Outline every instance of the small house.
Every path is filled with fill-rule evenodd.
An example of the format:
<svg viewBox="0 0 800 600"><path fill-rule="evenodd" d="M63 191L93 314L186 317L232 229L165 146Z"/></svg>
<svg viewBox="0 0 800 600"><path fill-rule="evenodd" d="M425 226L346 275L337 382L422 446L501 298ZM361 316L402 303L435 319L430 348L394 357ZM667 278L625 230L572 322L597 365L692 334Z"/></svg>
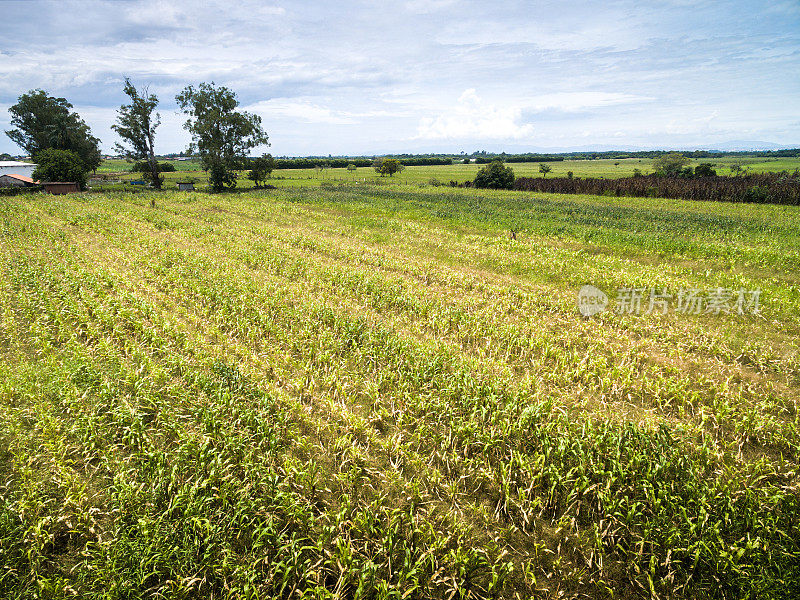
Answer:
<svg viewBox="0 0 800 600"><path fill-rule="evenodd" d="M193 191L195 190L193 182L177 182L178 190L181 191Z"/></svg>
<svg viewBox="0 0 800 600"><path fill-rule="evenodd" d="M81 190L77 182L42 182L42 186L46 192L56 195L79 192Z"/></svg>
<svg viewBox="0 0 800 600"><path fill-rule="evenodd" d="M0 161L0 175L13 174L20 175L28 177L32 177L34 171L37 166L36 164L17 161Z"/></svg>
<svg viewBox="0 0 800 600"><path fill-rule="evenodd" d="M37 183L31 178L26 176L13 173L0 175L0 187L15 187L19 188L30 187L34 187Z"/></svg>

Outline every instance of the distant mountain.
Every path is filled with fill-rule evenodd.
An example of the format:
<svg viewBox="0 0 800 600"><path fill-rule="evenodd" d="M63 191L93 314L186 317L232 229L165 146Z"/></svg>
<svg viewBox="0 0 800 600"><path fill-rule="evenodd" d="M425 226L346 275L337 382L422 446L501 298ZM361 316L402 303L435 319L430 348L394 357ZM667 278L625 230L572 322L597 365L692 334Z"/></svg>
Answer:
<svg viewBox="0 0 800 600"><path fill-rule="evenodd" d="M732 140L727 142L698 147L697 149L706 150L737 151L750 151L773 150L785 149L797 147L797 145L783 145L770 142L760 141Z"/></svg>

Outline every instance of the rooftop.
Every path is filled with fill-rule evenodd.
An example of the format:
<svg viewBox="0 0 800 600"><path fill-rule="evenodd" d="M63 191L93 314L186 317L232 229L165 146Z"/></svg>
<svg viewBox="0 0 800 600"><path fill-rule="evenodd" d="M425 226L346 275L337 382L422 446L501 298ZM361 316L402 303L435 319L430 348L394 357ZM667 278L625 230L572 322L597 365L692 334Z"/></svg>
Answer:
<svg viewBox="0 0 800 600"><path fill-rule="evenodd" d="M19 167L38 166L33 163L22 162L16 161L0 161L0 167Z"/></svg>
<svg viewBox="0 0 800 600"><path fill-rule="evenodd" d="M36 183L32 178L25 176L12 173L4 174L0 175L0 177L7 177L19 180L27 183L32 184Z"/></svg>

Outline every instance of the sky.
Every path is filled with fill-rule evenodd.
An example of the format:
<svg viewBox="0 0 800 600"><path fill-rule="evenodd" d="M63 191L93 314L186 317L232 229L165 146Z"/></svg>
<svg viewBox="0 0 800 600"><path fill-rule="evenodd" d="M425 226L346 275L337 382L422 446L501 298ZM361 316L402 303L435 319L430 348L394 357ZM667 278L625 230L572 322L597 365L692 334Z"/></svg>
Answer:
<svg viewBox="0 0 800 600"><path fill-rule="evenodd" d="M765 142L782 147L800 147L800 0L542 1L398 0L394 2L310 1L54 0L0 0L0 132L10 128L8 109L21 93L38 88L70 101L109 153L118 139L110 127L126 97L122 92L124 76L158 96L161 122L155 147L160 154L184 150L190 140L174 98L186 85L212 81L235 91L243 109L260 115L272 146L255 150L281 156L490 151L507 152L645 148L721 148ZM0 152L21 153L7 136L0 134Z"/></svg>

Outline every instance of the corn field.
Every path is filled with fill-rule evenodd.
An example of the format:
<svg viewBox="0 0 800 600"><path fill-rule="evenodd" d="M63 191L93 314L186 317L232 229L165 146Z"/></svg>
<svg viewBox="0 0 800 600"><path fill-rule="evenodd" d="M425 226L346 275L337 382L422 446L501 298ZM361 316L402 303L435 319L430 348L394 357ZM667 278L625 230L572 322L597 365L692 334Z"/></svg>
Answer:
<svg viewBox="0 0 800 600"><path fill-rule="evenodd" d="M800 595L800 491L798 487L800 367L800 210L793 207L554 196L397 185L212 195L193 193L30 195L0 198L0 598L790 598ZM624 315L609 311L587 320L576 312L576 291L587 282L610 291L625 286L759 288L764 299L760 315ZM531 180L556 187L564 180Z"/></svg>
<svg viewBox="0 0 800 600"><path fill-rule="evenodd" d="M598 178L548 178L519 177L514 184L514 189L550 193L588 194L635 197L654 197L676 199L800 205L800 176L795 173L762 173L728 177L720 176L690 178L678 177L666 177L653 175L612 179Z"/></svg>

